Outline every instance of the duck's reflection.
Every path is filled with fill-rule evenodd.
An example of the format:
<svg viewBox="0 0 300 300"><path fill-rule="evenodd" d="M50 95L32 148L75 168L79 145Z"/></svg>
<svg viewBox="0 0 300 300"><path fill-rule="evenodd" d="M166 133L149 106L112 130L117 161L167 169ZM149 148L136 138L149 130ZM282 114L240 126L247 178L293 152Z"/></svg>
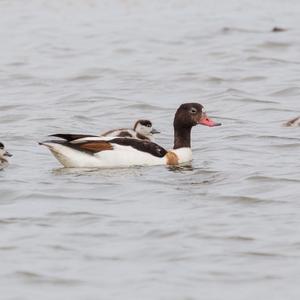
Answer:
<svg viewBox="0 0 300 300"><path fill-rule="evenodd" d="M167 169L172 172L179 172L181 173L190 171L194 171L196 169L194 168L193 167L191 163L186 163L184 164L176 165L172 166L168 166Z"/></svg>

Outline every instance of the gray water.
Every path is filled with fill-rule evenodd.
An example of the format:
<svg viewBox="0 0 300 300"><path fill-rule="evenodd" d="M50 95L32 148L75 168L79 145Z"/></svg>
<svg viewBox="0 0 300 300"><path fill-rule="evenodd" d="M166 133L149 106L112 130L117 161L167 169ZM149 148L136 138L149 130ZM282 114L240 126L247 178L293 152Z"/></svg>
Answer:
<svg viewBox="0 0 300 300"><path fill-rule="evenodd" d="M299 128L282 128L283 122L300 114L300 16L300 2L296 0L237 1L173 0L160 1L26 0L0 1L0 139L14 155L8 168L0 172L0 289L1 299L56 299L170 299L174 300L213 299L300 299L300 198L299 157L300 143ZM36 144L52 133L66 132L96 134L112 128L129 127L139 118L149 118L161 132L156 141L166 148L172 147L173 137L172 121L177 105L191 101L201 102L211 117L223 123L223 127L211 128L199 126L192 130L193 163L183 168L154 167L102 170L64 170L47 150ZM270 32L274 26L286 28L285 32Z"/></svg>

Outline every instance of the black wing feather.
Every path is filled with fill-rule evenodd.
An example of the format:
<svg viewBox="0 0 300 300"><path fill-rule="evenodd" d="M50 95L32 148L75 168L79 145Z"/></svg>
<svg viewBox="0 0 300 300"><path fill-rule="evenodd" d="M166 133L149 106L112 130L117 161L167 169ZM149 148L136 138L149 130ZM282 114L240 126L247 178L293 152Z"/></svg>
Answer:
<svg viewBox="0 0 300 300"><path fill-rule="evenodd" d="M94 135L78 134L51 134L53 135L48 135L51 136L61 138L69 142L79 139L83 138L92 137L99 137Z"/></svg>
<svg viewBox="0 0 300 300"><path fill-rule="evenodd" d="M154 156L159 157L163 157L167 154L167 150L155 143L148 141L135 139L121 138L116 138L108 141L112 144L117 144L125 146L130 146L137 150L144 152L146 152Z"/></svg>

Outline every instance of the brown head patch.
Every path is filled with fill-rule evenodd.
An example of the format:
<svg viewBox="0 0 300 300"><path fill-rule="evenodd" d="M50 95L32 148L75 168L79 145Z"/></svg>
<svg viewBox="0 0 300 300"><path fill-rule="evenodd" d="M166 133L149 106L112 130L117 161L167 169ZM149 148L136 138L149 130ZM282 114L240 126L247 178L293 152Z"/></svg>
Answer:
<svg viewBox="0 0 300 300"><path fill-rule="evenodd" d="M166 155L167 163L167 165L177 165L179 164L178 157L174 152L169 151Z"/></svg>
<svg viewBox="0 0 300 300"><path fill-rule="evenodd" d="M143 126L148 127L150 127L148 128L152 127L152 125L151 121L147 120L138 120L134 125L133 129L136 130L136 129L139 123L140 124Z"/></svg>

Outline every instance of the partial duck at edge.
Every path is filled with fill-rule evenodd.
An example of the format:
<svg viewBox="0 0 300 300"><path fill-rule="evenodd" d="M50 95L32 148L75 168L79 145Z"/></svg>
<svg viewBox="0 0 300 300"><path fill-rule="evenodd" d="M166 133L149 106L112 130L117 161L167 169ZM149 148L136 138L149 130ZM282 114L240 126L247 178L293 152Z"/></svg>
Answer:
<svg viewBox="0 0 300 300"><path fill-rule="evenodd" d="M11 154L7 151L6 150L4 144L0 142L0 169L1 169L7 166L8 165L8 161L7 157L11 157L13 155Z"/></svg>
<svg viewBox="0 0 300 300"><path fill-rule="evenodd" d="M300 116L297 117L292 119L284 123L283 125L287 127L296 127L300 126Z"/></svg>

